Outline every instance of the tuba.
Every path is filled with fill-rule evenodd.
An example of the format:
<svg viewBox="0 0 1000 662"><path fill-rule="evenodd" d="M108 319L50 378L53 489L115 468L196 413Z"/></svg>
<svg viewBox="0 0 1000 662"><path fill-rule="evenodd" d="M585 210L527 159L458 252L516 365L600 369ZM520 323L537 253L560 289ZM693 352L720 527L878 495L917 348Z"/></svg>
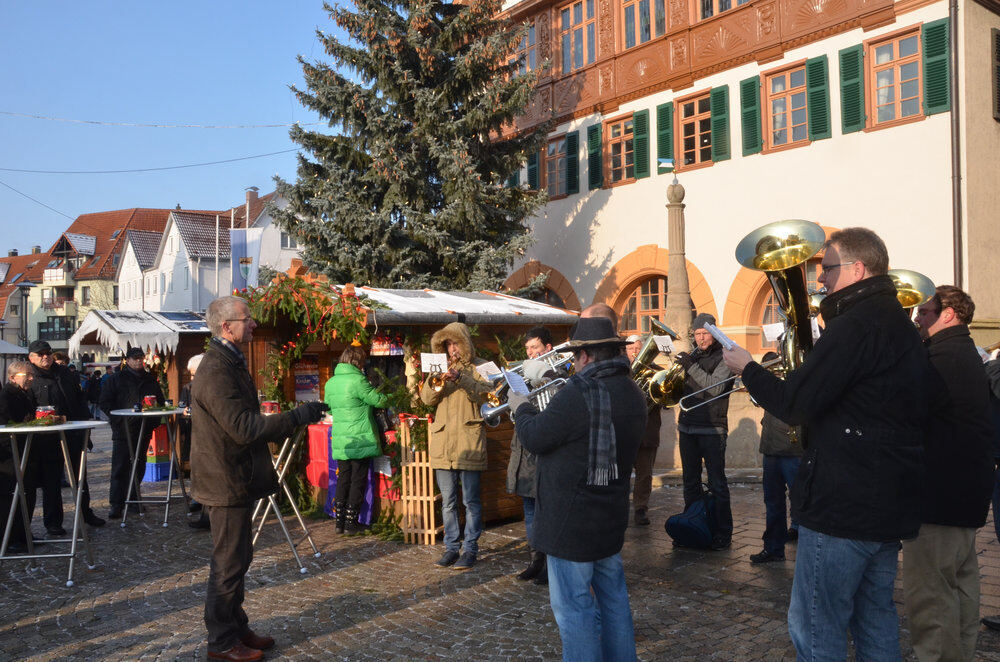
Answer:
<svg viewBox="0 0 1000 662"><path fill-rule="evenodd" d="M669 408L678 404L683 389L684 371L680 365L672 361L670 366L662 369L653 362L659 351L652 333L646 340L631 365L631 373L634 380L652 404ZM654 318L649 318L650 323L664 335L677 339L678 335L671 329Z"/></svg>
<svg viewBox="0 0 1000 662"><path fill-rule="evenodd" d="M804 264L819 252L825 241L825 233L819 225L809 221L792 219L767 224L747 235L736 247L736 259L743 266L749 269L766 272L778 305L786 320L786 331L780 352L783 370L787 372L800 366L805 356L813 347L812 330L810 316L810 298L807 286Z"/></svg>
<svg viewBox="0 0 1000 662"><path fill-rule="evenodd" d="M886 273L892 280L897 292L897 298L903 308L907 310L920 305L934 296L936 289L934 283L926 276L918 272L904 269L892 269Z"/></svg>

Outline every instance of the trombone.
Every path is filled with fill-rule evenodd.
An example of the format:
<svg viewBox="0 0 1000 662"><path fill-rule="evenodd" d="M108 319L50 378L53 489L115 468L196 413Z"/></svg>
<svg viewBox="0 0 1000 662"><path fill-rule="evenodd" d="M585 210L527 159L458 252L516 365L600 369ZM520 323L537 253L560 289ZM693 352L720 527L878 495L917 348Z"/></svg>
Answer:
<svg viewBox="0 0 1000 662"><path fill-rule="evenodd" d="M502 414L509 411L509 401L495 406L488 402L481 405L480 410L481 416L488 427L495 427L499 425ZM549 382L530 392L527 397L539 399L547 395L546 391L554 387L564 385L568 380L564 378L558 378ZM513 421L513 413L511 417Z"/></svg>
<svg viewBox="0 0 1000 662"><path fill-rule="evenodd" d="M687 412L714 401L729 396L731 393L746 389L743 385L736 386L735 384L741 377L737 375L733 375L689 394L681 398L678 403L681 411ZM710 390L729 383L733 381L734 387L706 400L700 401L692 405L685 404L685 400L693 397ZM762 368L770 369L775 366L779 366L784 361L780 356L760 364ZM771 371L778 373L784 372L784 367L781 366L777 369Z"/></svg>

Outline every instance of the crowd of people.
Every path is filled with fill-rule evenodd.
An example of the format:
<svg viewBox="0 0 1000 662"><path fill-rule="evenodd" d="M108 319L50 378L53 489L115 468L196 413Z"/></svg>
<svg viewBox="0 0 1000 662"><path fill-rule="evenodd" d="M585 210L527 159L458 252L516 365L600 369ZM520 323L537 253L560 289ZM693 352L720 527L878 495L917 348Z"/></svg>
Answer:
<svg viewBox="0 0 1000 662"><path fill-rule="evenodd" d="M733 523L726 473L729 398L736 376L762 411L761 442L765 520L762 551L749 556L752 563L783 563L788 543L798 545L787 621L799 660L846 659L850 636L858 660L900 660L899 625L893 594L901 550L905 603L915 655L921 660L973 660L979 625L979 571L974 538L1000 500L1000 360L985 361L969 333L976 305L959 287L942 286L911 315L898 301L883 240L866 228L850 228L833 233L825 243L819 279L828 292L820 307L823 331L799 366L777 375L766 367L777 354L756 361L746 349L719 344L711 314L696 314L691 325L691 350L669 357L683 369L686 405L676 419L686 509L711 494L710 550L725 550L732 545ZM645 338L619 336L617 314L603 303L587 307L558 352L550 331L539 326L526 333L521 371L531 394L511 388L504 393L514 425L506 488L522 500L530 557L517 579L546 586L567 661L635 660L636 646L622 551L627 525L649 526L649 498L664 409L637 385L633 365ZM279 487L267 445L332 412L330 457L338 462L335 514L337 532L356 531L371 460L382 453L374 412L389 402L365 376L366 352L357 345L344 349L324 390L324 400L272 415L264 415L240 345L250 341L256 326L245 299L225 296L209 304L206 316L212 340L188 368L199 373L181 396L190 406L190 421L182 436L182 453L190 452L192 493L213 543L204 611L210 659L258 661L275 639L253 632L242 606L252 553L250 517L253 504ZM436 410L429 426L428 455L442 499L443 551L435 565L462 571L476 567L483 528L481 480L488 463L482 406L497 386L475 368L480 365L468 326L456 321L432 334L431 351L447 356L448 370L422 382L418 397ZM59 365L46 341L34 341L27 361L12 362L0 398L0 421L28 421L38 406L50 406L71 421L102 414L113 421L113 449L108 518L117 518L138 485L128 485L129 458L148 442L110 413L163 393L143 366L141 349L128 350L120 368L87 386L68 368ZM63 536L60 485L63 459L33 452L24 480L30 511L41 488L44 526L51 536ZM82 514L88 526L105 524L90 508L88 487L83 485ZM0 490L8 509L13 475L4 468ZM70 442L70 461L78 468L83 437ZM24 548L17 524L10 550ZM1000 616L981 621L1000 630ZM572 371L558 357L572 354Z"/></svg>

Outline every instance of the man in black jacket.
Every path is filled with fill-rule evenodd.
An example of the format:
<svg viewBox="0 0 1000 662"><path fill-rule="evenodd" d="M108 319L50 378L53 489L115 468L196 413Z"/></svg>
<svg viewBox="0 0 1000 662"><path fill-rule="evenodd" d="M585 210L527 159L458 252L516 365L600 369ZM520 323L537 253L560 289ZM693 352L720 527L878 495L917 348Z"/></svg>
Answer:
<svg viewBox="0 0 1000 662"><path fill-rule="evenodd" d="M732 373L723 360L722 348L705 327L706 323L715 325L716 319L708 313L701 313L693 319L692 330L696 347L691 353L678 353L674 360L685 368L683 395L687 396L707 387L712 387L691 399L694 404L718 397L713 401L680 413L678 419L678 442L682 464L685 508L702 498L702 461L706 469L709 489L716 498L716 520L711 549L720 550L730 547L733 529L729 490L725 470L725 457L728 428L729 393L733 385L733 380L726 381Z"/></svg>
<svg viewBox="0 0 1000 662"><path fill-rule="evenodd" d="M629 478L646 421L646 399L630 377L629 364L621 352L623 343L608 318L581 318L574 331L570 348L574 353L575 374L541 412L523 396L509 395L510 409L515 412L515 428L522 445L536 456L537 499L532 545L546 554L551 606L560 631L564 660L636 660L632 618L620 552L629 515Z"/></svg>
<svg viewBox="0 0 1000 662"><path fill-rule="evenodd" d="M805 425L804 454L792 494L793 512L800 526L788 628L800 660L843 659L847 656L847 631L852 631L858 659L887 660L900 658L897 615L892 596L901 539L915 538L919 528L919 498L924 469L922 445L928 363L918 332L897 300L894 282L887 276L888 254L882 239L866 228L850 228L833 233L826 243L819 279L829 291L820 308L826 328L802 365L782 380L755 363L747 351L738 347L725 351L725 360L735 374L741 374L749 393L764 409L791 425Z"/></svg>
<svg viewBox="0 0 1000 662"><path fill-rule="evenodd" d="M65 417L67 421L89 421L91 417L77 377L64 366L55 364L50 344L43 340L35 340L29 346L29 360L32 365L33 379L31 387L37 406L53 406L56 415ZM55 537L65 536L67 531L62 527L63 515L61 488L64 462L58 436L54 434L36 437L30 462L39 462L36 466L43 494L43 519L48 535ZM67 445L74 475L78 475L84 440L83 432L68 432ZM82 486L81 509L84 522L91 526L101 526L106 522L91 510L88 484L85 479Z"/></svg>
<svg viewBox="0 0 1000 662"><path fill-rule="evenodd" d="M256 635L248 626L248 618L243 608L245 576L252 560L251 529L251 509L254 502L276 492L278 484L267 443L280 441L292 433L295 427L319 421L328 406L318 402L305 403L293 411L265 417L261 415L256 386L247 368L245 357L237 344L250 343L256 325L245 300L233 295L214 300L208 307L205 318L213 336L199 366L199 378L192 382L190 407L192 420L191 475L192 493L210 517L213 546L204 617L208 634L208 658L238 662L253 662L263 658L262 651L275 645L273 637Z"/></svg>
<svg viewBox="0 0 1000 662"><path fill-rule="evenodd" d="M906 609L914 650L919 660L974 659L979 622L979 572L975 542L977 529L985 525L993 486L993 465L991 454L993 427L988 381L981 359L968 329L976 308L969 294L954 286L938 286L934 297L920 306L916 316L931 364L931 402L924 447L927 471L923 494L921 524L918 537L903 544L903 577Z"/></svg>
<svg viewBox="0 0 1000 662"><path fill-rule="evenodd" d="M31 366L27 361L19 360L9 364L7 370L7 381L0 390L0 426L34 420L36 407L30 388L33 377ZM11 503L16 484L16 476L14 472L14 460L9 439L5 434L0 440L0 527L5 524L10 512ZM16 507L10 540L8 544L8 553L18 553L27 551L21 507ZM25 475L25 493L27 498L29 522L34 506L36 487L30 484L31 476ZM25 442L23 434L18 440L18 452L23 455Z"/></svg>
<svg viewBox="0 0 1000 662"><path fill-rule="evenodd" d="M111 410L132 409L134 405L141 404L146 396L155 397L158 405L163 405L164 398L156 377L146 370L143 362L144 352L141 348L133 347L126 352L125 365L110 375L101 390L100 408L109 419L112 429L112 462L109 491L109 519L120 519L127 499L138 499L140 495L140 483L145 471L146 451L155 426L148 420L141 438L142 417L131 417L111 416ZM128 484L132 468L132 452L137 455L137 465L134 484L130 491ZM129 446L130 432L132 446L131 453Z"/></svg>

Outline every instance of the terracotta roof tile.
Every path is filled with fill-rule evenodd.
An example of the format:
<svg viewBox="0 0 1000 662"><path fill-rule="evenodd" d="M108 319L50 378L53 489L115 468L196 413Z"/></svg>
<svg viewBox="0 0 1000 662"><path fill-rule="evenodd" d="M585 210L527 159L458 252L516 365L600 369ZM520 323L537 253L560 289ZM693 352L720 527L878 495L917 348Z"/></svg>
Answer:
<svg viewBox="0 0 1000 662"><path fill-rule="evenodd" d="M41 282L44 270L53 257L46 253L39 253L0 258L0 263L7 265L7 272L3 280L0 284L0 315L5 315L7 301L11 294L17 291L17 284L29 282L37 283Z"/></svg>

